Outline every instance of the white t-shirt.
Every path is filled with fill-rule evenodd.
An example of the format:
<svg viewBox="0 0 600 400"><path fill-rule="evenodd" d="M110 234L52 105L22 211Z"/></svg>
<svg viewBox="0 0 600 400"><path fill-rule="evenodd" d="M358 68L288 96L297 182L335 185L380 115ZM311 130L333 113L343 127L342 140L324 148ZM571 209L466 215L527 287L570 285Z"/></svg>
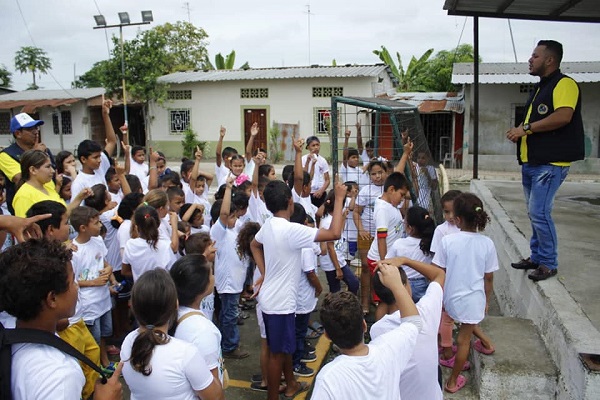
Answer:
<svg viewBox="0 0 600 400"><path fill-rule="evenodd" d="M376 232L387 232L386 240L387 248L388 250L393 245L395 241L403 236L404 232L404 225L402 216L400 210L384 200L376 198L374 214L374 223ZM380 260L380 257L377 238L372 243L367 255L370 260ZM387 258L387 253L385 257Z"/></svg>
<svg viewBox="0 0 600 400"><path fill-rule="evenodd" d="M360 190L355 204L364 208L361 215L361 220L364 230L370 233L374 238L375 234L374 212L375 202L383 193L383 186L378 186L373 184L369 184Z"/></svg>
<svg viewBox="0 0 600 400"><path fill-rule="evenodd" d="M81 281L92 280L98 278L100 270L104 269L104 261L108 250L100 237L93 237L86 243L80 243L77 238L72 241L77 247L77 251L72 254L72 262L77 282ZM110 310L112 305L108 283L102 286L80 287L78 300L79 298L81 316L86 323L90 323L97 319Z"/></svg>
<svg viewBox="0 0 600 400"><path fill-rule="evenodd" d="M413 260L420 261L427 264L431 263L433 257L424 254L420 247L421 238L409 237L397 239L388 250L387 253L386 258L401 257L406 257ZM403 264L403 268L406 273L408 278L411 279L422 278L423 275L411 268Z"/></svg>
<svg viewBox="0 0 600 400"><path fill-rule="evenodd" d="M105 175L107 171L110 167L110 163L108 158L104 152L101 152L101 160L100 167L92 174L88 174L81 171L77 174L77 177L73 180L71 188L72 192L71 200L75 199L78 194L85 188L90 188L96 184L102 184L106 185Z"/></svg>
<svg viewBox="0 0 600 400"><path fill-rule="evenodd" d="M428 287L425 294L416 305L422 320L422 329L418 336L414 352L400 378L400 394L402 399L419 400L443 400L443 395L437 380L438 374L438 366L437 337L441 314L443 293L441 286L436 282L432 282ZM401 323L400 311L396 312L390 315L386 315L372 326L370 332L371 339L375 339L381 335L398 327Z"/></svg>
<svg viewBox="0 0 600 400"><path fill-rule="evenodd" d="M360 189L370 184L370 178L368 172L363 170L361 166L354 167L348 166L344 166L343 163L340 167L340 175L343 183L344 182L352 181L357 183Z"/></svg>
<svg viewBox="0 0 600 400"><path fill-rule="evenodd" d="M121 271L122 259L120 249L118 234L118 229L114 228L111 223L111 220L117 212L117 208L114 208L105 212L100 215L100 220L107 230L106 236L104 242L108 251L106 256L106 260L111 267L113 267L113 271Z"/></svg>
<svg viewBox="0 0 600 400"><path fill-rule="evenodd" d="M344 228L342 232L343 237L348 241L356 242L358 234L357 233L357 229L353 217L353 211L348 211ZM348 196L345 200L345 208L349 207L351 200Z"/></svg>
<svg viewBox="0 0 600 400"><path fill-rule="evenodd" d="M221 186L222 185L226 183L227 176L231 173L230 169L225 166L225 162L223 161L222 160L220 167L215 164L215 176L217 180L217 191Z"/></svg>
<svg viewBox="0 0 600 400"><path fill-rule="evenodd" d="M211 214L210 215L212 205L211 204L207 199L202 196L198 196L194 194L194 198L193 203L200 204L204 206L204 211L203 213L204 221L203 225L209 226L210 227L212 219ZM206 191L206 189L204 193L208 192Z"/></svg>
<svg viewBox="0 0 600 400"><path fill-rule="evenodd" d="M335 256L339 264L340 268L342 268L347 264L345 259L347 243L346 244L345 240L343 236L334 242ZM331 256L328 251L326 254L319 256L320 266L323 271L334 271L335 267L331 258ZM330 214L326 214L328 215L323 216L320 222L320 229L329 229L332 222L333 218Z"/></svg>
<svg viewBox="0 0 600 400"><path fill-rule="evenodd" d="M329 166L325 158L320 155L317 155L316 165L315 165L313 177L311 181L311 194L319 190L324 185L325 181L324 175L329 172ZM306 164L306 161L309 156L308 153L302 157L302 164L303 168ZM312 167L313 160L309 165L308 172Z"/></svg>
<svg viewBox="0 0 600 400"><path fill-rule="evenodd" d="M131 229L131 220L123 220L118 229L118 233L117 233L120 251L122 256L124 249L127 242L131 237L130 231Z"/></svg>
<svg viewBox="0 0 600 400"><path fill-rule="evenodd" d="M248 211L252 217L253 221L258 223L262 226L266 220L272 217L272 213L267 209L265 202L261 200L259 195L252 193L249 199L249 204Z"/></svg>
<svg viewBox="0 0 600 400"><path fill-rule="evenodd" d="M111 196L111 201L113 201L118 204L116 205L118 206L122 200L124 196L122 190L119 190L118 193L114 193L109 191L109 195Z"/></svg>
<svg viewBox="0 0 600 400"><path fill-rule="evenodd" d="M214 308L214 292L212 292L203 298L200 305L200 309L210 322L211 321L213 320Z"/></svg>
<svg viewBox="0 0 600 400"><path fill-rule="evenodd" d="M462 323L476 324L484 319L485 313L486 297L484 287L484 274L499 270L496 250L493 241L488 237L479 233L461 231L447 236L442 239L441 248L434 256L433 263L447 270L444 291L444 308L451 318Z"/></svg>
<svg viewBox="0 0 600 400"><path fill-rule="evenodd" d="M263 245L265 261L265 274L263 283L257 298L265 314L285 314L296 313L297 295L301 270L301 249L311 247L318 233L317 229L294 223L283 218L275 216L267 220L255 237L255 240Z"/></svg>
<svg viewBox="0 0 600 400"><path fill-rule="evenodd" d="M81 367L76 359L51 346L27 343L12 345L11 386L14 400L43 399L80 399L85 380Z"/></svg>
<svg viewBox="0 0 600 400"><path fill-rule="evenodd" d="M302 271L298 291L297 307L296 314L306 314L312 312L315 308L317 304L317 297L315 297L315 288L310 283L307 277L308 273L312 272L316 273L317 261L317 256L320 252L320 247L318 243L314 242L311 248L303 248L301 257L302 261Z"/></svg>
<svg viewBox="0 0 600 400"><path fill-rule="evenodd" d="M216 241L217 251L215 261L215 286L218 293L227 293L234 294L243 292L247 266L244 258L241 258L237 250L237 230L228 228L222 224L219 219L211 228L210 235L212 239Z"/></svg>
<svg viewBox="0 0 600 400"><path fill-rule="evenodd" d="M131 157L129 174L134 175L138 177L140 181L146 180L149 173L149 168L148 164L144 163L139 163L132 158Z"/></svg>
<svg viewBox="0 0 600 400"><path fill-rule="evenodd" d="M309 215L316 221L316 213L318 209L314 204L312 204L310 196L305 197L301 197L292 187L291 193L292 191L292 197L294 202L302 205L307 215L308 214Z"/></svg>
<svg viewBox="0 0 600 400"><path fill-rule="evenodd" d="M369 165L370 159L364 147L360 155L361 161L363 162L363 166Z"/></svg>
<svg viewBox="0 0 600 400"><path fill-rule="evenodd" d="M157 268L161 268L169 270L173 262L172 258L173 253L170 247L170 241L163 240L159 239L156 244L156 249L151 246L144 238L134 238L128 240L125 246L122 263L131 265L132 274L134 282L145 272Z"/></svg>
<svg viewBox="0 0 600 400"><path fill-rule="evenodd" d="M368 344L368 354L364 356L350 356L342 354L323 367L317 376L312 398L317 399L340 399L349 400L382 399L391 400L400 399L400 387L399 383L403 372L413 353L419 331L418 326L407 320L399 326L399 327L376 338Z"/></svg>
<svg viewBox="0 0 600 400"><path fill-rule="evenodd" d="M150 375L146 376L132 368L129 361L131 357L131 349L139 331L135 330L127 335L121 347L120 360L125 360L122 373L125 380L131 391L131 399L192 400L198 400L195 391L203 390L212 384L214 378L206 364L202 355L195 345L173 337L166 344L155 346L151 357L150 364L152 371Z"/></svg>
<svg viewBox="0 0 600 400"><path fill-rule="evenodd" d="M219 330L207 316L193 314L182 321L177 327L174 337L195 345L203 356L209 370L213 370L214 368L218 368L218 377L223 384L223 362L221 346L221 334ZM178 319L191 312L198 312L201 310L197 310L184 306L180 306L178 310Z"/></svg>
<svg viewBox="0 0 600 400"><path fill-rule="evenodd" d="M437 253L441 248L441 239L447 235L457 233L461 231L457 226L450 223L446 221L443 223L437 226L435 230L430 248L433 253Z"/></svg>

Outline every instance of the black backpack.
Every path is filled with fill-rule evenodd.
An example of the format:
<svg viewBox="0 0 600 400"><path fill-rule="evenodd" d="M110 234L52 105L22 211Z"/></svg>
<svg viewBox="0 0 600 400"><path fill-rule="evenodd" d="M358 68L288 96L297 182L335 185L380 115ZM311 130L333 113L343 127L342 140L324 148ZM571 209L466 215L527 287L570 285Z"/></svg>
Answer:
<svg viewBox="0 0 600 400"><path fill-rule="evenodd" d="M27 329L23 328L7 329L0 323L0 400L12 400L11 378L12 344L25 343L29 343L42 344L53 347L81 361L100 374L102 384L107 383L107 377L101 369L88 358L62 339L55 335L49 332L35 329Z"/></svg>

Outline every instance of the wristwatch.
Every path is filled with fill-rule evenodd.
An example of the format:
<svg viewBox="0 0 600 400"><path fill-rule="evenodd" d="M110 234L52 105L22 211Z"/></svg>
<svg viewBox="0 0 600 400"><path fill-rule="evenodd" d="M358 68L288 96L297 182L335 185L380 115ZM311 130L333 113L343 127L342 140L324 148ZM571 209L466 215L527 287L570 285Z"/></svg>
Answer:
<svg viewBox="0 0 600 400"><path fill-rule="evenodd" d="M523 129L527 135L529 135L533 133L533 131L531 129L531 124L528 123L523 125Z"/></svg>

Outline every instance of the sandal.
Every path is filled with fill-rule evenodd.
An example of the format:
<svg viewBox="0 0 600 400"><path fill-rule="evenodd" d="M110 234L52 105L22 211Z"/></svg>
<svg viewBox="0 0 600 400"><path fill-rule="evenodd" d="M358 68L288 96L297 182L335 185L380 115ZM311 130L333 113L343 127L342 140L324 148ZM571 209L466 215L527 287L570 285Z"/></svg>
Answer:
<svg viewBox="0 0 600 400"><path fill-rule="evenodd" d="M315 321L313 321L312 324L309 325L309 328L319 333L320 334L324 333L324 328L319 322Z"/></svg>
<svg viewBox="0 0 600 400"><path fill-rule="evenodd" d="M298 382L299 386L298 390L296 390L293 394L288 396L284 392L280 394L280 399L283 400L289 400L293 399L299 394L303 392L308 391L309 387L309 385L305 382Z"/></svg>
<svg viewBox="0 0 600 400"><path fill-rule="evenodd" d="M464 376L460 375L459 375L456 380L456 385L452 388L448 387L447 382L444 386L444 390L450 393L455 393L466 385L467 380Z"/></svg>
<svg viewBox="0 0 600 400"><path fill-rule="evenodd" d="M456 355L455 355L449 359L445 359L441 358L439 360L439 364L445 367L450 368L454 368L455 363ZM461 371L465 371L470 369L470 363L467 359L464 364Z"/></svg>
<svg viewBox="0 0 600 400"><path fill-rule="evenodd" d="M490 348L487 348L483 346L483 344L480 339L478 339L473 343L473 348L478 352L485 355L491 355L495 352L495 348L494 347Z"/></svg>
<svg viewBox="0 0 600 400"><path fill-rule="evenodd" d="M457 345L454 344L450 347L452 348L452 352L455 354L457 351ZM443 347L439 345L438 348L438 354L441 354L443 351Z"/></svg>

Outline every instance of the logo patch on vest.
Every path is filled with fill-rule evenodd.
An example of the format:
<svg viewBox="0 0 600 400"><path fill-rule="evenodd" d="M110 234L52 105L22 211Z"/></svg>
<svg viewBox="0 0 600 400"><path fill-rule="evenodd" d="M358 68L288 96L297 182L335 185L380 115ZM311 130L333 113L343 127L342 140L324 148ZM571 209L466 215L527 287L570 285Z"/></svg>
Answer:
<svg viewBox="0 0 600 400"><path fill-rule="evenodd" d="M547 105L546 105L542 103L542 104L539 105L537 109L538 113L538 114L543 115L547 114L549 110Z"/></svg>

